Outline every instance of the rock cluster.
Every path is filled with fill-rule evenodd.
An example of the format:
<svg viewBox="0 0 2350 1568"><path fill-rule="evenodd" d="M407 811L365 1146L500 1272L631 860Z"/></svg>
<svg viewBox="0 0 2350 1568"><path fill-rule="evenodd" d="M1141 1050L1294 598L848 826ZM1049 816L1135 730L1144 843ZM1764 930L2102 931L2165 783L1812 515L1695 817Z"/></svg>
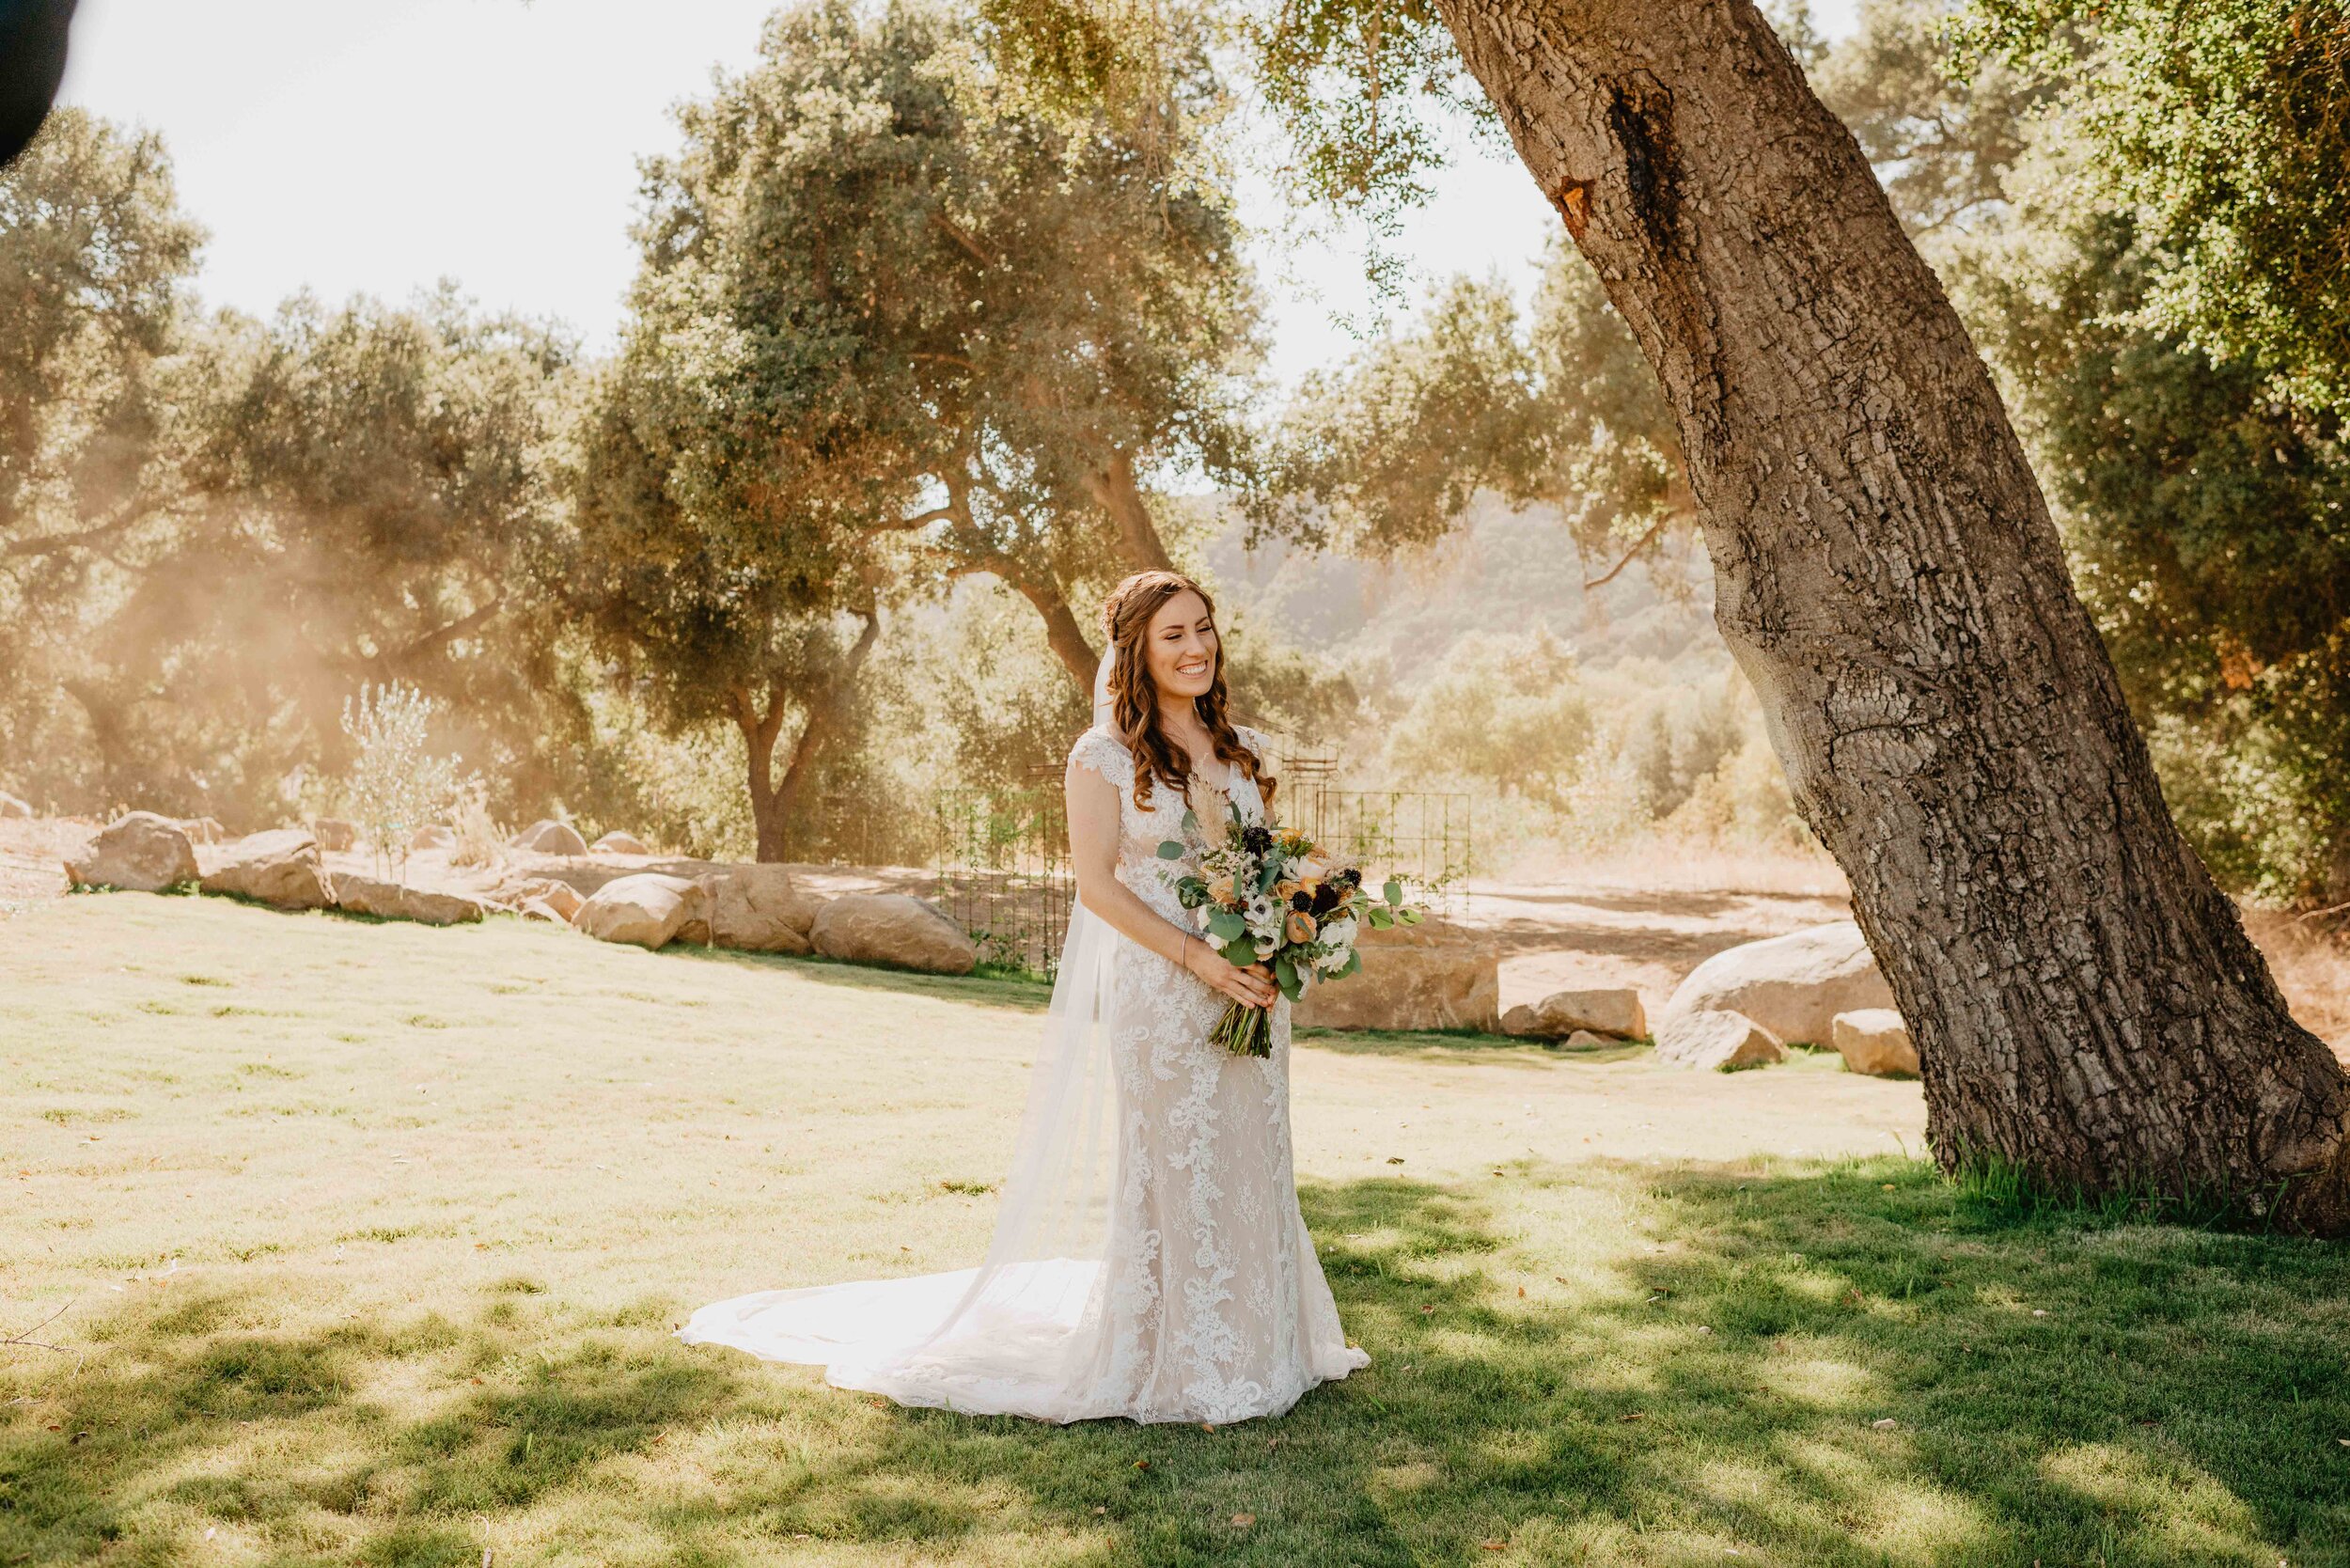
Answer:
<svg viewBox="0 0 2350 1568"><path fill-rule="evenodd" d="M336 905L347 911L384 918L440 925L478 922L484 918L488 907L479 900L462 895L411 886L398 882L348 873L333 877Z"/></svg>
<svg viewBox="0 0 2350 1568"><path fill-rule="evenodd" d="M1578 1034L1624 1040L1645 1038L1648 1032L1644 1006L1637 991L1630 988L1569 989L1548 995L1536 1004L1514 1006L1500 1016L1501 1032L1514 1036L1551 1040L1568 1040Z"/></svg>
<svg viewBox="0 0 2350 1568"><path fill-rule="evenodd" d="M1727 1069L1784 1059L1787 1043L1829 1044L1838 1014L1892 1008L1892 997L1856 924L1848 921L1828 924L1727 949L1698 965L1673 993L1658 1021L1654 1036L1660 1059L1697 1069Z"/></svg>
<svg viewBox="0 0 2350 1568"><path fill-rule="evenodd" d="M66 861L67 874L76 887L109 887L152 893L196 881L200 875L190 838L178 823L151 812L136 811L126 814L99 832L77 856Z"/></svg>
<svg viewBox="0 0 2350 1568"><path fill-rule="evenodd" d="M231 858L199 880L202 892L235 895L287 909L324 908L336 902L335 889L321 861L320 845L312 832L295 827L253 834L232 845Z"/></svg>
<svg viewBox="0 0 2350 1568"><path fill-rule="evenodd" d="M513 836L509 842L513 847L533 853L553 856L582 856L588 853L587 843L579 833L569 824L549 819L539 821Z"/></svg>
<svg viewBox="0 0 2350 1568"><path fill-rule="evenodd" d="M1357 943L1363 954L1363 969L1340 983L1309 986L1292 1014L1294 1027L1365 1029L1467 1029L1492 1031L1499 1026L1498 956L1490 943L1465 930L1435 918L1416 925L1362 931Z"/></svg>
<svg viewBox="0 0 2350 1568"><path fill-rule="evenodd" d="M813 949L812 933L823 899L799 886L784 867L756 863L731 866L723 873L702 879L711 891L710 923L713 942L718 946L750 951L806 953Z"/></svg>
<svg viewBox="0 0 2350 1568"><path fill-rule="evenodd" d="M966 974L977 964L977 947L969 935L935 907L907 894L848 894L825 901L816 913L808 935L815 951L826 956L848 961L949 974Z"/></svg>
<svg viewBox="0 0 2350 1568"><path fill-rule="evenodd" d="M657 949L684 933L697 921L707 927L710 894L702 883L654 872L641 872L614 879L597 889L577 911L572 921L576 929L599 940Z"/></svg>
<svg viewBox="0 0 2350 1568"><path fill-rule="evenodd" d="M1832 1020L1831 1038L1848 1071L1877 1076L1916 1076L1920 1071L1919 1058L1901 1014L1893 1009L1863 1009L1840 1014Z"/></svg>

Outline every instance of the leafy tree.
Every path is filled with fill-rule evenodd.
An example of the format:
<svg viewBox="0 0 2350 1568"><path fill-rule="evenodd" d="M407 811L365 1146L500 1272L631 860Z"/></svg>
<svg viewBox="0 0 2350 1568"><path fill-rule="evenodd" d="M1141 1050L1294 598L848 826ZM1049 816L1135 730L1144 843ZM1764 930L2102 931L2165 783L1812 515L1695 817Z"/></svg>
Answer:
<svg viewBox="0 0 2350 1568"><path fill-rule="evenodd" d="M72 795L88 781L74 761L84 745L59 683L75 676L87 595L118 592L124 571L113 558L158 522L176 494L165 449L170 370L202 231L179 211L167 159L153 134L128 135L75 108L57 111L26 150L0 171L0 737L20 788L42 796Z"/></svg>
<svg viewBox="0 0 2350 1568"><path fill-rule="evenodd" d="M2225 881L2279 898L2350 898L2350 788L2341 770L2350 723L2350 457L2338 418L2291 401L2278 375L2249 357L2217 358L2146 314L2173 261L2140 230L2137 212L2104 208L2098 182L2068 165L2029 178L2014 221L1969 259L1959 277L1969 310L2013 386L2060 512L2081 588L2121 670L2134 708L2154 725L2157 757L2185 827Z"/></svg>
<svg viewBox="0 0 2350 1568"><path fill-rule="evenodd" d="M513 799L546 792L540 744L549 717L526 639L491 622L509 609L502 585L545 529L535 447L569 352L554 335L522 323L472 319L449 294L402 312L362 301L335 313L297 300L270 323L196 317L185 288L200 233L176 211L163 148L69 108L0 179L0 655L11 674L0 708L11 752L47 797L86 807L131 802L250 822L282 812L288 776L303 766L338 767L340 704L365 682L419 683L458 712L457 739Z"/></svg>
<svg viewBox="0 0 2350 1568"><path fill-rule="evenodd" d="M1716 622L1762 699L1797 808L1852 881L1856 913L1919 1042L1934 1150L1946 1167L1993 1155L2059 1184L2196 1189L2311 1230L2350 1230L2350 1075L2289 1013L2229 902L2171 821L2119 678L2069 580L2060 537L1989 371L1859 149L1751 0L1574 0L1531 8L1503 0L1328 0L1310 28L1273 23L1247 35L1321 194L1371 207L1406 198L1430 152L1388 95L1454 96L1465 66L1659 379L1716 572ZM1167 10L1071 0L997 0L1018 60L1116 62L1164 54Z"/></svg>
<svg viewBox="0 0 2350 1568"><path fill-rule="evenodd" d="M85 604L77 669L64 682L86 716L105 793L253 821L284 809L283 782L305 765L338 770L345 745L337 714L362 683L417 685L452 712L452 742L485 769L509 809L542 801L555 783L540 738L552 728L539 640L524 634L508 589L528 555L544 547L550 520L537 456L570 352L560 338L528 323L474 318L446 291L405 311L361 300L334 312L299 298L266 324L227 315L188 336L174 372L168 439L174 503L136 541L108 552L113 591Z"/></svg>
<svg viewBox="0 0 2350 1568"><path fill-rule="evenodd" d="M810 466L859 476L860 494L838 500L870 530L906 533L932 575L995 574L1030 602L1073 682L1089 686L1094 652L1071 604L1073 594L1136 567L1168 561L1146 478L1173 464L1229 474L1244 446L1237 416L1254 332L1253 300L1228 202L1183 154L1186 115L1206 110L1206 89L1170 87L1144 130L1120 134L1101 116L1067 120L1030 114L985 71L965 25L916 6L896 6L869 20L838 4L779 15L768 26L760 66L684 112L686 149L648 165L647 264L666 280L639 307L673 324L680 352L697 335L720 334L753 420L780 397L803 435L728 451L730 478L765 470L778 483Z"/></svg>
<svg viewBox="0 0 2350 1568"><path fill-rule="evenodd" d="M1543 502L1560 510L1590 588L1611 581L1635 560L1653 557L1671 524L1694 518L1670 414L1635 342L1581 258L1559 249L1546 266L1529 324L1500 287L1456 278L1410 325L1367 348L1336 371L1308 377L1249 503L1257 525L1302 542L1377 557L1433 542L1460 526L1478 493L1490 489L1518 507Z"/></svg>
<svg viewBox="0 0 2350 1568"><path fill-rule="evenodd" d="M2114 211L2130 212L2149 251L2166 259L2135 308L2139 320L2217 362L2242 362L2276 378L2278 394L2305 407L2350 414L2350 9L2336 0L2230 0L2188 6L2153 0L1979 0L1968 39L1974 50L2066 77L2070 122L2098 151L2087 166Z"/></svg>

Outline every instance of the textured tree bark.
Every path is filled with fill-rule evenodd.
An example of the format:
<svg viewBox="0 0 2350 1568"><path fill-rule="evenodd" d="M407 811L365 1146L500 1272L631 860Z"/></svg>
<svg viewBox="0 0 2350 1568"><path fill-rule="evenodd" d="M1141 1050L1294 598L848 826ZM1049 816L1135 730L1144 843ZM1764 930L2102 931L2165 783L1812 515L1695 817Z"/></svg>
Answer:
<svg viewBox="0 0 2350 1568"><path fill-rule="evenodd" d="M729 694L732 715L746 742L747 779L756 836L755 858L761 863L779 863L789 858L789 829L818 760L838 728L864 662L878 635L878 615L871 610L862 610L863 628L820 692L806 701L807 713L781 779L774 776L775 749L791 705L788 690L780 681L769 685L763 704L748 687L737 687Z"/></svg>
<svg viewBox="0 0 2350 1568"><path fill-rule="evenodd" d="M1082 693L1089 698L1098 657L1057 581L1046 572L1033 571L1003 553L991 551L972 557L960 571L993 574L1027 599L1042 621L1050 648Z"/></svg>
<svg viewBox="0 0 2350 1568"><path fill-rule="evenodd" d="M2073 591L2055 529L1987 372L1932 274L1903 234L1856 143L1823 105L1749 0L1437 0L1466 61L1664 383L1677 419L1716 575L1719 629L1760 693L1799 809L1850 877L1856 913L1920 1047L1934 1151L1944 1166L1995 1153L2058 1185L2203 1195L2311 1231L2350 1231L2350 1081L2323 1044L2295 1023L2234 910L2174 828L2103 646Z"/></svg>
<svg viewBox="0 0 2350 1568"><path fill-rule="evenodd" d="M778 799L774 776L774 747L788 710L788 696L780 684L770 686L763 706L749 687L736 687L730 695L733 718L744 739L747 758L747 787L755 827L755 859L764 864L785 860L784 839L785 817Z"/></svg>
<svg viewBox="0 0 2350 1568"><path fill-rule="evenodd" d="M830 744L855 691L860 668L878 635L878 615L870 610L862 612L864 624L858 635L819 697L813 701L793 747L792 756L775 792L775 811L779 823L789 823L799 809L805 789L824 748ZM780 835L776 859L784 857Z"/></svg>

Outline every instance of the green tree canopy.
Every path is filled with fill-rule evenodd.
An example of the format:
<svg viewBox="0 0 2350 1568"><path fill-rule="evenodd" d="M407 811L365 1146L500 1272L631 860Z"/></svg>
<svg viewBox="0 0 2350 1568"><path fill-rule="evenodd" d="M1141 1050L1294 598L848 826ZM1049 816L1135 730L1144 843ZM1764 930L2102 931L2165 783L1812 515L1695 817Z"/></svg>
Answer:
<svg viewBox="0 0 2350 1568"><path fill-rule="evenodd" d="M2136 310L2146 323L2218 361L2241 362L2277 379L2280 394L2306 406L2350 413L2350 7L2338 0L2231 0L2193 5L2150 0L1978 0L1967 34L1971 48L2064 79L2069 126L2098 150L2087 168L2114 210L2129 213L2144 246L2163 263L2147 274Z"/></svg>

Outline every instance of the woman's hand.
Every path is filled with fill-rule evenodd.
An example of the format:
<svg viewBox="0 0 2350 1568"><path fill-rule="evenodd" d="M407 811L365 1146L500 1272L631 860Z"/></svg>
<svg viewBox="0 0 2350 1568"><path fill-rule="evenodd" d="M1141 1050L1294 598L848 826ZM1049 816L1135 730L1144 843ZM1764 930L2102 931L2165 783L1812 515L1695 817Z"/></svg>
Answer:
<svg viewBox="0 0 2350 1568"><path fill-rule="evenodd" d="M1279 993L1269 969L1260 963L1244 967L1232 964L1203 940L1187 936L1186 967L1213 989L1246 1006L1269 1007Z"/></svg>

